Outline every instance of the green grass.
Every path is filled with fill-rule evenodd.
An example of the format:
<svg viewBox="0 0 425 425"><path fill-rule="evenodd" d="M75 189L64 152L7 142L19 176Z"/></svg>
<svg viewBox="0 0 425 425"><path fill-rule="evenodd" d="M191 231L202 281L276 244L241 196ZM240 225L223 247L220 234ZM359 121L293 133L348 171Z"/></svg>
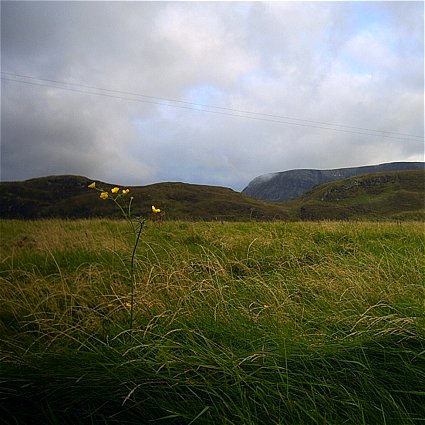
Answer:
<svg viewBox="0 0 425 425"><path fill-rule="evenodd" d="M133 239L126 222L103 220L58 221L1 221L0 292L0 416L6 424L146 424L416 424L425 422L425 239L423 223L322 222L318 223L182 222L147 223L137 252L134 330L129 332L130 277L128 270Z"/></svg>

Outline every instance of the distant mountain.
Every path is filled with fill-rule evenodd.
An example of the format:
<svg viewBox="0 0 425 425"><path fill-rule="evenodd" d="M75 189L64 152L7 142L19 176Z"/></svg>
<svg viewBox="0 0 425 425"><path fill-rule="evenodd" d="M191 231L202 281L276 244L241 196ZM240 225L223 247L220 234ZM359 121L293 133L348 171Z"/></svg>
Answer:
<svg viewBox="0 0 425 425"><path fill-rule="evenodd" d="M384 172L425 169L425 162L395 162L377 165L347 168L331 169L327 170L305 169L298 169L268 174L262 175L254 178L242 192L243 193L253 198L269 201L283 201L296 198L302 195L317 185L368 173Z"/></svg>

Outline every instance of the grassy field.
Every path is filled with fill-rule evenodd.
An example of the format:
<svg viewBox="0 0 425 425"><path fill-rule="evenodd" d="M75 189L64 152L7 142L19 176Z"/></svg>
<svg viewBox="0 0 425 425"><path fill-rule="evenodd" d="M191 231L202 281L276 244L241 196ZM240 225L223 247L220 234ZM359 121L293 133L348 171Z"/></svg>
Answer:
<svg viewBox="0 0 425 425"><path fill-rule="evenodd" d="M5 424L325 424L425 424L425 239L423 223L278 222L262 223L179 222L147 223L135 259L134 327L129 329L131 274L129 270L134 238L125 221L95 220L66 221L62 220L24 221L2 220L1 225L0 288L0 416Z"/></svg>

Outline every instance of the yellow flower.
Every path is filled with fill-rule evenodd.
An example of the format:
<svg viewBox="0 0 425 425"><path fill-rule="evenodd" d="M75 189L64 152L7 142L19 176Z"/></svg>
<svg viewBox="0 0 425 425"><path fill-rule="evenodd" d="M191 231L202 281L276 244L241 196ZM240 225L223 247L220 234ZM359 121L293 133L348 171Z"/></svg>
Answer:
<svg viewBox="0 0 425 425"><path fill-rule="evenodd" d="M88 188L95 188L96 187L96 183L94 182L92 183L89 185L88 184Z"/></svg>
<svg viewBox="0 0 425 425"><path fill-rule="evenodd" d="M125 195L131 191L128 189L123 189L122 192L123 195Z"/></svg>
<svg viewBox="0 0 425 425"><path fill-rule="evenodd" d="M111 191L113 194L118 193L120 189L118 188L120 187L113 187L115 188L111 189Z"/></svg>
<svg viewBox="0 0 425 425"><path fill-rule="evenodd" d="M131 309L131 303L128 302L124 304L125 307L129 309Z"/></svg>
<svg viewBox="0 0 425 425"><path fill-rule="evenodd" d="M152 205L151 208L153 213L156 214L161 212L161 210Z"/></svg>
<svg viewBox="0 0 425 425"><path fill-rule="evenodd" d="M107 199L109 195L108 196L108 192L103 191L102 193L101 191L100 198L104 200L105 200Z"/></svg>

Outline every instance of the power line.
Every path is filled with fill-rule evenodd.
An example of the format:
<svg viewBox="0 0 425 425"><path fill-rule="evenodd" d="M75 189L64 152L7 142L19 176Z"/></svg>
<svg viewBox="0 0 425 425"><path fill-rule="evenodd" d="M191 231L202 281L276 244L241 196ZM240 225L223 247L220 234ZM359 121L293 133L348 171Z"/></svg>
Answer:
<svg viewBox="0 0 425 425"><path fill-rule="evenodd" d="M8 75L19 78L24 78L37 81L28 81L1 77L2 80L9 81L37 86L47 87L74 92L101 96L124 100L127 100L152 104L177 108L230 116L277 123L289 125L293 125L347 133L357 134L375 137L381 137L402 140L415 139L423 141L424 137L410 134L372 129L325 122L302 119L278 115L268 114L209 105L191 102L175 99L170 99L142 94L109 89L75 83L69 83L56 80L39 78L30 76L1 71L1 74ZM101 92L94 92L71 87L65 87L69 85L86 89L95 90ZM62 86L47 84L45 82L63 85ZM282 119L286 120L299 121L295 122L282 121ZM138 97L137 98L121 96L122 95ZM178 104L162 103L164 102L173 102ZM199 107L206 108L211 109L199 109ZM108 94L106 93L118 93L116 94Z"/></svg>
<svg viewBox="0 0 425 425"><path fill-rule="evenodd" d="M79 87L121 94L141 97L151 99L163 101L180 103L194 106L211 108L238 113L249 114L274 118L287 119L297 121L323 125L337 127L342 127L350 129L367 131L379 133L391 134L423 139L423 137L410 134L391 131L379 130L355 126L351 126L335 123L328 123L326 122L303 119L280 115L269 114L223 107L185 101L177 99L171 99L130 92L116 90L80 84L81 83L69 83L50 79L46 79L30 76L6 72L0 72L3 74L24 78L31 79L65 85L71 85Z"/></svg>

